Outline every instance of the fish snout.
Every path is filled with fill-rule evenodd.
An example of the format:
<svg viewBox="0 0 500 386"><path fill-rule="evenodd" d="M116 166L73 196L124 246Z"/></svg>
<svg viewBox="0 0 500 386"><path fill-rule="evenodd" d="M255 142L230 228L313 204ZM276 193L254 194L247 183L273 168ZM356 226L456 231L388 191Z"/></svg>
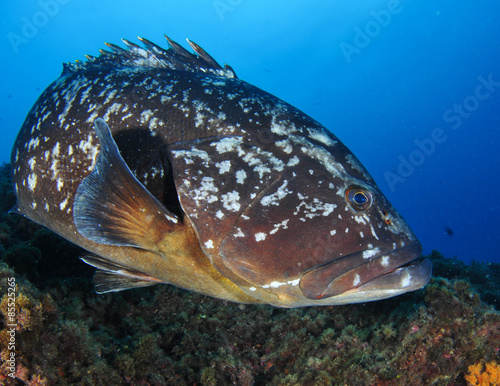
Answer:
<svg viewBox="0 0 500 386"><path fill-rule="evenodd" d="M359 301L367 301L381 299L421 288L429 282L432 271L432 265L428 259L418 260L422 252L421 244L417 241L406 246L386 252L375 249L361 251L332 261L324 265L315 268L305 273L300 280L300 287L305 297L312 299L322 299L342 295L347 293L364 292Z"/></svg>

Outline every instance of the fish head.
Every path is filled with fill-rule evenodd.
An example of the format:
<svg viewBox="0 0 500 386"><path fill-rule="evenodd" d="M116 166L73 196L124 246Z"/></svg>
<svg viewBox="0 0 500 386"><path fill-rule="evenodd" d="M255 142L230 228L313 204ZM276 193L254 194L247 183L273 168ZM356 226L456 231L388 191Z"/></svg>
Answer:
<svg viewBox="0 0 500 386"><path fill-rule="evenodd" d="M405 221L393 207L361 164L342 143L333 143L335 136L322 130L321 134L331 139L330 148L316 144L316 148L310 151L302 149L298 158L282 158L284 167L275 173L270 173L269 179L257 189L250 199L238 201L238 211L235 220L209 225L211 236L220 231L220 241L205 250L216 268L250 295L271 304L287 307L340 304L378 300L421 288L430 280L431 264L428 260L419 261L421 245ZM206 224L216 217L223 203L214 199L214 209L208 208L193 222ZM257 181L251 180L252 171L247 164L240 163L235 169L246 170L245 174L250 180L240 187L239 197ZM220 182L224 175L219 175L217 189L220 194L229 182ZM264 166L272 168L272 162L266 162ZM221 218L228 219L226 210ZM200 232L203 247L204 232ZM259 166L255 160L253 170ZM272 154L279 154L275 149Z"/></svg>
<svg viewBox="0 0 500 386"><path fill-rule="evenodd" d="M330 189L312 189L306 194L292 195L282 199L281 204L290 209L285 217L278 207L266 205L269 195L264 195L247 208L240 221L221 244L220 251L224 263L233 272L253 285L247 288L250 293L262 289L276 295L281 305L338 304L378 300L424 287L430 278L431 268L429 261L414 262L421 255L421 245L405 222L376 187L358 183L349 185L337 192ZM279 188L293 190L294 183L285 184L281 179L272 195L279 196ZM249 228L244 226L245 218L254 218L259 211L261 221L254 221Z"/></svg>

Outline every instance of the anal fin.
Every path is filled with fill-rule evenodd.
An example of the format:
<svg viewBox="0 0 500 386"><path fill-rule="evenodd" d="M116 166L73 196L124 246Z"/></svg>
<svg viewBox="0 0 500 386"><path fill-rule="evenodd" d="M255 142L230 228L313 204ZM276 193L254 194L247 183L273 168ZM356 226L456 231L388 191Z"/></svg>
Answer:
<svg viewBox="0 0 500 386"><path fill-rule="evenodd" d="M101 294L111 292L116 292L128 289L146 287L164 282L156 278L139 271L125 267L93 254L88 254L81 257L81 260L97 269L93 277L93 281L96 293Z"/></svg>

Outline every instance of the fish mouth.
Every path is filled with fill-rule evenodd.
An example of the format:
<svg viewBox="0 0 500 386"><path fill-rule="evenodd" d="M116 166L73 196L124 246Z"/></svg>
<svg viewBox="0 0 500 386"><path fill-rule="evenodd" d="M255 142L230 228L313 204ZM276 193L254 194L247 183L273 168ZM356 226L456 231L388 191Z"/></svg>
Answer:
<svg viewBox="0 0 500 386"><path fill-rule="evenodd" d="M377 249L361 251L335 260L306 272L300 280L300 287L305 297L312 299L321 299L345 295L355 298L352 294L359 293L359 301L368 301L382 299L421 288L427 284L430 279L432 271L432 263L427 259L419 259L423 248L418 241L404 247L387 252L383 252Z"/></svg>

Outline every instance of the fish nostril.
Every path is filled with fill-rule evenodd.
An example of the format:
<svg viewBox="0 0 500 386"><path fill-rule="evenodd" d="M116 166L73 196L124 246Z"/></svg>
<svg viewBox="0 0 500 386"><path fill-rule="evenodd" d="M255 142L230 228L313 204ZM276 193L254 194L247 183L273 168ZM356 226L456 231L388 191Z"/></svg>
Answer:
<svg viewBox="0 0 500 386"><path fill-rule="evenodd" d="M388 225L392 225L392 221L389 214L386 210L382 210L382 215L383 213L385 223Z"/></svg>

